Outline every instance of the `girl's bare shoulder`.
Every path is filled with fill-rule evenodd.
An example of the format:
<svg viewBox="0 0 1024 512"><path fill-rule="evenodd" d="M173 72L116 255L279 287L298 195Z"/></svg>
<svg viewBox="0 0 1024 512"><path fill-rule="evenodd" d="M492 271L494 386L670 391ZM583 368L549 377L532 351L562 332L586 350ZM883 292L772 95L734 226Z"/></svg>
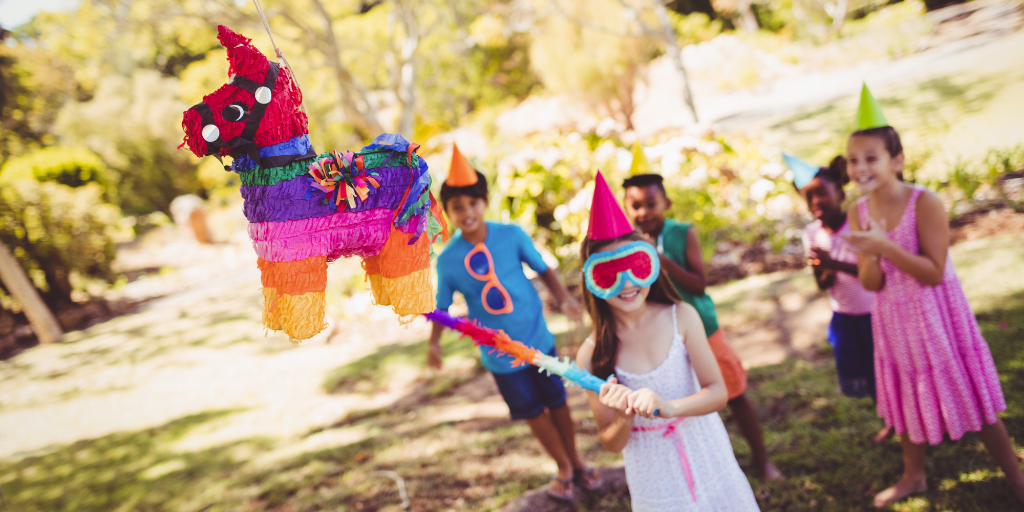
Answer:
<svg viewBox="0 0 1024 512"><path fill-rule="evenodd" d="M589 338L579 348L576 355L576 362L580 367L589 371L592 369L592 359L595 348L596 332L591 332Z"/></svg>

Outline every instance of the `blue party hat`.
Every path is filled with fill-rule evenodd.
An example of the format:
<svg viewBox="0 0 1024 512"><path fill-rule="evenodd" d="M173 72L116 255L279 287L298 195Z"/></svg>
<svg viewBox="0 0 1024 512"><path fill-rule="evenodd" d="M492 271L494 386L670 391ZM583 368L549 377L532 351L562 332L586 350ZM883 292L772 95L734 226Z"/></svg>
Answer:
<svg viewBox="0 0 1024 512"><path fill-rule="evenodd" d="M783 152L784 159L787 165L793 174L793 181L797 189L803 189L812 180L813 180L820 170L820 168L809 163L793 155Z"/></svg>

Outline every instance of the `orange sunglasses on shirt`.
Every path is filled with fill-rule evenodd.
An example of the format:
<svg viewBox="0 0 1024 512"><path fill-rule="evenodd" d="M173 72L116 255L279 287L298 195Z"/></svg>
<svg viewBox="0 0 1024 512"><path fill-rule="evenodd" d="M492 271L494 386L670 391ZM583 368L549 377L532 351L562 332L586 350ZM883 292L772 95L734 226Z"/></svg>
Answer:
<svg viewBox="0 0 1024 512"><path fill-rule="evenodd" d="M481 293L481 302L483 307L488 313L496 315L512 313L513 305L510 295L498 279L494 269L493 257L483 242L474 246L466 256L464 261L467 272L475 279L486 282Z"/></svg>

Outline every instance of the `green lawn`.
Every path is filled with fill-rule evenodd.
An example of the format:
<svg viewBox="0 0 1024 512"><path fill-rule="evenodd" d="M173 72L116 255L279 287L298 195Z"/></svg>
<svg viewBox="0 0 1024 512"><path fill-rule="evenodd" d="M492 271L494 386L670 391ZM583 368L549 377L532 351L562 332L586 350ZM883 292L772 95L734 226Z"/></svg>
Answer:
<svg viewBox="0 0 1024 512"><path fill-rule="evenodd" d="M547 483L554 469L523 423L510 423L501 412L479 415L470 409L488 401L473 399L474 390L489 377L471 362L469 342L449 337L444 340L455 370L449 378L417 377L427 391L406 405L360 411L326 428L310 431L302 442L315 447L317 439L335 439L324 448L288 451L280 440L260 437L193 449L182 442L190 433L243 410L214 410L182 417L158 427L119 433L54 447L20 459L0 461L0 482L9 511L279 510L396 510L400 500L395 482L375 471L392 470L405 477L414 510L482 510L499 508L506 500ZM776 464L790 477L785 483L752 484L763 510L869 510L871 495L894 481L901 470L900 448L896 439L876 446L867 439L882 425L869 401L844 398L839 392L831 359L825 347L810 357L750 371L751 394L757 403ZM1016 236L977 240L954 247L953 255L998 365L1009 407L1003 418L1012 436L1024 441L1024 354L1019 344L1024 335L1024 252ZM929 492L897 504L893 509L913 511L993 511L1016 509L1001 474L973 434L964 439L928 449ZM425 350L421 342L402 350L387 348L326 373L323 385L327 392L375 393L381 384L419 363ZM600 466L620 463L620 457L601 450L588 411L578 395L572 395L580 446ZM628 510L628 495L623 488L606 495L588 497L578 510ZM730 432L740 464L746 469L750 454L730 424ZM488 404L503 407L491 397Z"/></svg>
<svg viewBox="0 0 1024 512"><path fill-rule="evenodd" d="M977 160L990 148L1006 148L1024 143L1024 125L1018 121L1024 114L1024 50L1024 33L1018 32L977 48L952 51L934 63L921 63L911 70L907 78L881 81L870 73L866 78L887 119L900 132L910 164L924 166L919 177L929 180L945 178L955 162L961 159ZM851 95L756 122L750 128L763 132L769 141L798 156L823 164L845 151L846 138L852 130L859 94Z"/></svg>

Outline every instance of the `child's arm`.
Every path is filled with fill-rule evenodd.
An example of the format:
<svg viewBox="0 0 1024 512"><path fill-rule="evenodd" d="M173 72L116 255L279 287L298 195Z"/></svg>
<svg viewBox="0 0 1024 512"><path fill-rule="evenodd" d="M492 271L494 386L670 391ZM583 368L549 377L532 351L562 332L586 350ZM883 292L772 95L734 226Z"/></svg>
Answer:
<svg viewBox="0 0 1024 512"><path fill-rule="evenodd" d="M678 325L682 327L684 340L691 364L696 374L701 390L692 395L671 401L662 399L649 389L635 391L629 395L629 408L637 414L652 419L656 411L661 418L699 416L709 414L725 407L728 399L726 387L716 359L708 343L701 319L693 307L685 303L678 303L676 309ZM690 378L689 374L678 378Z"/></svg>
<svg viewBox="0 0 1024 512"><path fill-rule="evenodd" d="M818 287L823 291L833 286L835 279L835 271L823 268L819 265L812 265L813 274Z"/></svg>
<svg viewBox="0 0 1024 512"><path fill-rule="evenodd" d="M848 221L851 231L850 235L841 235L856 248L858 252L857 259L858 276L862 285L866 290L876 292L883 288L885 281L885 276L880 265L880 258L878 255L868 254L861 250L853 241L855 235L863 232L859 218L859 210L855 202L848 211Z"/></svg>
<svg viewBox="0 0 1024 512"><path fill-rule="evenodd" d="M612 452L619 452L627 445L633 422L634 416L625 413L628 395L632 390L618 383L613 376L610 383L602 385L600 395L588 390L586 394L598 427L599 439L605 449ZM594 348L594 344L586 343L578 350L576 359L578 366L591 372L591 364Z"/></svg>
<svg viewBox="0 0 1024 512"><path fill-rule="evenodd" d="M441 324L433 322L430 337L428 342L427 361L428 366L438 370L442 368L443 364L442 356L443 350L440 344L440 338L444 328Z"/></svg>
<svg viewBox="0 0 1024 512"><path fill-rule="evenodd" d="M660 253L660 263L674 283L680 286L692 295L699 296L705 294L706 283L701 245L692 226L687 232L687 239L686 262L688 267L693 270L688 270L665 255Z"/></svg>
<svg viewBox="0 0 1024 512"><path fill-rule="evenodd" d="M886 236L887 228L885 218L878 222L873 219L869 219L869 230L852 233L847 239L852 245L863 253L873 256L877 260L884 257L924 285L935 286L942 282L948 252L949 232L947 216L939 198L932 191L926 191L918 196L916 229L918 234L920 254L914 254L905 250ZM876 292L869 287L865 283L865 288Z"/></svg>
<svg viewBox="0 0 1024 512"><path fill-rule="evenodd" d="M549 290L555 297L562 312L568 316L570 320L578 324L582 324L583 318L583 313L582 308L577 300L570 295L567 289L558 276L554 269L549 267L546 271L540 274L541 279Z"/></svg>

